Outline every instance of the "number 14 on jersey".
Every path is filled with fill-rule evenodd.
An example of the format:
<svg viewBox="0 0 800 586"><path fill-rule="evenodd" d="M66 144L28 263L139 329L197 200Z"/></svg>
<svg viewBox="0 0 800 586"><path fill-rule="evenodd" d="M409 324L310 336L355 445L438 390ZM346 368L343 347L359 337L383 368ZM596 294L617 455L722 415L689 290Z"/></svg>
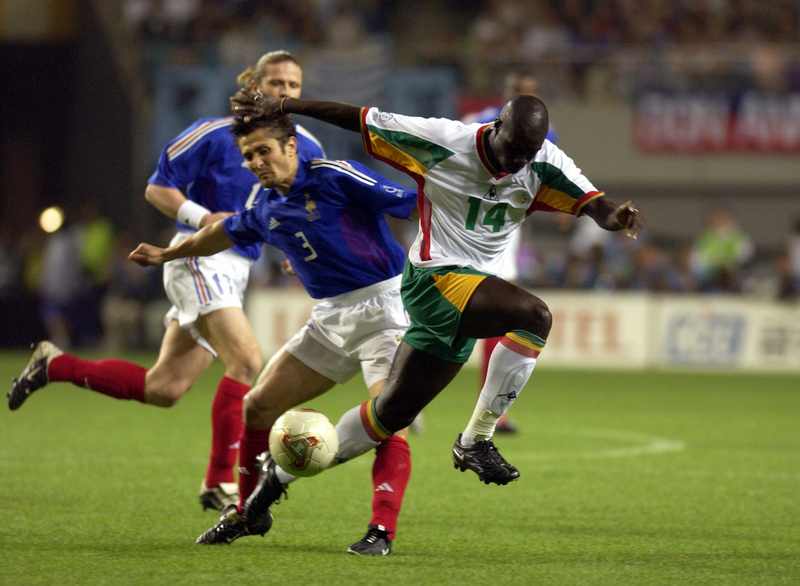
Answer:
<svg viewBox="0 0 800 586"><path fill-rule="evenodd" d="M490 227L494 233L499 232L505 223L506 210L509 204L505 203L496 203L489 208L483 218L481 223L485 226ZM477 220L484 200L476 197L469 197L469 209L466 221L465 228L474 232Z"/></svg>

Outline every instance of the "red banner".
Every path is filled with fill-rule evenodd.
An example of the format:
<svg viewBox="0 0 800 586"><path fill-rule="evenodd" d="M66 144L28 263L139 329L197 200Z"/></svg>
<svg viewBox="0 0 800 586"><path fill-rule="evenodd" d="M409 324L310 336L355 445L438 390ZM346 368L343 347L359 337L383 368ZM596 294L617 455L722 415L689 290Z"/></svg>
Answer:
<svg viewBox="0 0 800 586"><path fill-rule="evenodd" d="M793 153L800 152L800 94L773 96L753 92L743 95L739 100L726 96L706 96L648 93L638 101L634 129L636 147L644 153L719 153L738 152Z"/></svg>

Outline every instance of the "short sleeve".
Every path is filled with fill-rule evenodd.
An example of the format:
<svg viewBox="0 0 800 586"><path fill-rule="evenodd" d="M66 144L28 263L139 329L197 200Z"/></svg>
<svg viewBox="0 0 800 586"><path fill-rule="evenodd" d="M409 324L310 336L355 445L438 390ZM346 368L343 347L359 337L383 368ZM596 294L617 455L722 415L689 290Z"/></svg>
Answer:
<svg viewBox="0 0 800 586"><path fill-rule="evenodd" d="M263 206L266 200L261 200L255 207L246 210L240 213L228 217L223 220L223 228L228 236L235 245L242 246L246 246L264 242L270 243L268 226L264 226L263 217L267 217L268 213Z"/></svg>
<svg viewBox="0 0 800 586"><path fill-rule="evenodd" d="M198 122L190 127L175 139L166 145L160 156L157 169L147 182L152 184L184 190L202 173L209 159L214 147L214 131L220 123L210 122Z"/></svg>
<svg viewBox="0 0 800 586"><path fill-rule="evenodd" d="M604 196L604 192L597 190L581 172L571 158L553 144L546 140L531 166L541 184L535 195L534 201L527 213L539 210L546 211L558 211L578 216L582 215L586 204L595 199Z"/></svg>
<svg viewBox="0 0 800 586"><path fill-rule="evenodd" d="M406 116L382 112L376 108L361 108L361 130L365 148L368 154L401 170L416 178L423 176L428 170L456 153L448 146L448 136L453 135L456 128L462 128L463 124L457 121Z"/></svg>
<svg viewBox="0 0 800 586"><path fill-rule="evenodd" d="M314 160L311 164L312 169L322 171L326 182L337 191L379 213L385 213L400 219L407 219L417 204L417 192L413 190L407 190L400 185L389 180L360 163L353 161Z"/></svg>

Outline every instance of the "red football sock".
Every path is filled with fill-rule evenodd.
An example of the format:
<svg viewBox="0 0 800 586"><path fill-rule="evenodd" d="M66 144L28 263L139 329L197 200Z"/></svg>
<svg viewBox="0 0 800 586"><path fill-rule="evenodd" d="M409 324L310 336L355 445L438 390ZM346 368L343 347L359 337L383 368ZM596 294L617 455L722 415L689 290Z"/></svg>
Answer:
<svg viewBox="0 0 800 586"><path fill-rule="evenodd" d="M372 471L374 491L372 507L373 513L371 525L382 525L388 532L388 539L394 539L397 523L402 501L411 472L411 462L409 446L405 439L396 436L392 436L382 441L376 449L376 458L374 462Z"/></svg>
<svg viewBox="0 0 800 586"><path fill-rule="evenodd" d="M485 382L488 370L489 361L494 350L497 345L504 337L498 337L496 338L489 338L484 340L483 359L481 367L481 376L479 382L479 391Z"/></svg>
<svg viewBox="0 0 800 586"><path fill-rule="evenodd" d="M77 386L86 388L118 399L134 400L144 403L145 380L147 369L136 364L122 360L110 359L95 361L82 360L66 353L51 360L48 366L48 381L53 382L71 382Z"/></svg>
<svg viewBox="0 0 800 586"><path fill-rule="evenodd" d="M235 464L239 446L239 441L242 431L242 402L250 387L229 377L223 377L220 382L212 406L212 445L209 464L207 469L205 481L207 487L212 488L223 482L230 483L235 481L233 468Z"/></svg>
<svg viewBox="0 0 800 586"><path fill-rule="evenodd" d="M256 429L243 424L240 441L239 454L239 475L238 480L240 497L239 506L240 512L246 500L255 488L258 482L258 474L256 457L265 451L269 451L269 437L270 429Z"/></svg>

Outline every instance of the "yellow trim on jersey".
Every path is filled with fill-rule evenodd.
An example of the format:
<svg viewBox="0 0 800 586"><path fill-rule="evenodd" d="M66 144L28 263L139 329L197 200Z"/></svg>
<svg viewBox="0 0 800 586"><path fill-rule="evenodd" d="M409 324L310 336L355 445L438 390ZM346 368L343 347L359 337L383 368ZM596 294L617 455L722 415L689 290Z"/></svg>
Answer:
<svg viewBox="0 0 800 586"><path fill-rule="evenodd" d="M487 277L484 275L478 275L451 273L444 275L440 275L432 274L436 287L447 300L462 313L477 286Z"/></svg>
<svg viewBox="0 0 800 586"><path fill-rule="evenodd" d="M547 205L551 207L567 213L572 214L576 199L563 192L551 188L543 184L538 191L534 199L535 202L539 202Z"/></svg>
<svg viewBox="0 0 800 586"><path fill-rule="evenodd" d="M374 153L379 156L394 162L414 173L421 176L426 173L428 169L411 156L396 147L375 133L368 130L369 139Z"/></svg>
<svg viewBox="0 0 800 586"><path fill-rule="evenodd" d="M517 343L530 349L532 349L538 352L542 351L543 347L532 342L512 332L509 332L504 335L516 343Z"/></svg>

